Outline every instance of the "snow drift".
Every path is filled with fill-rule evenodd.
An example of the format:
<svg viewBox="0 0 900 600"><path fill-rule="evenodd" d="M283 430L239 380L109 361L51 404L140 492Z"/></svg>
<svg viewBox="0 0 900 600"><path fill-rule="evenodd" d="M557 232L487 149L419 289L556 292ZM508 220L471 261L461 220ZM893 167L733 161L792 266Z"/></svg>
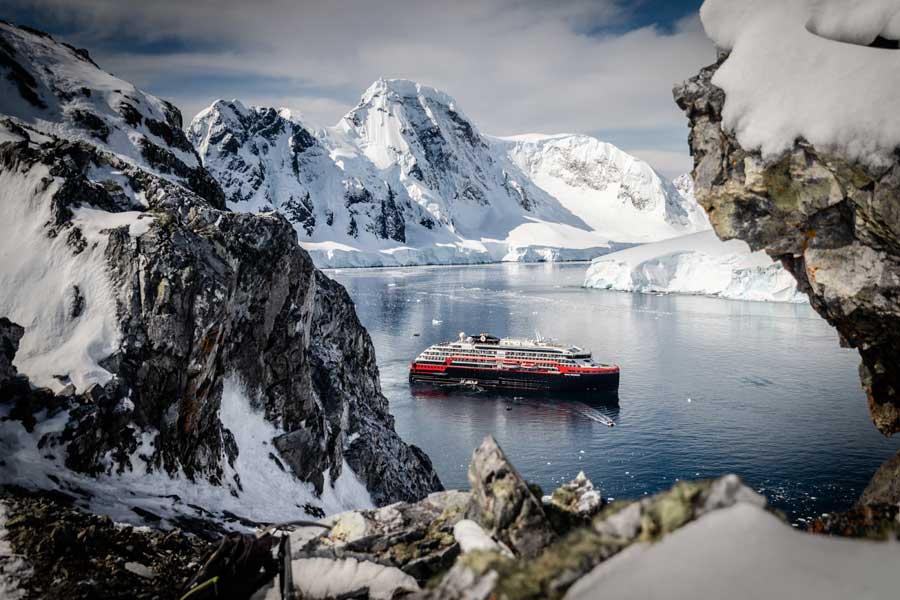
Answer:
<svg viewBox="0 0 900 600"><path fill-rule="evenodd" d="M707 0L700 11L705 31L718 47L731 53L712 78L712 83L726 92L722 116L724 128L734 132L742 148L761 151L763 158L773 158L789 150L800 137L819 149L835 152L850 159L884 166L893 162L892 154L900 143L900 123L891 107L900 93L900 53L878 43L900 40L900 4L894 0L848 2L841 0L755 0L750 2L727 0Z"/></svg>

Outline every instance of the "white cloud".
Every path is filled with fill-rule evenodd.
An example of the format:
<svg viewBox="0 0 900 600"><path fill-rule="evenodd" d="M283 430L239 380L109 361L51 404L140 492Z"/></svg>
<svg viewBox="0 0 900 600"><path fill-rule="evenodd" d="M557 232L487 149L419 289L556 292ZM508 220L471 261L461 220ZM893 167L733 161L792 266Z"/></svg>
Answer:
<svg viewBox="0 0 900 600"><path fill-rule="evenodd" d="M532 131L586 132L607 129L653 130L683 126L685 119L671 99L671 86L714 60L714 51L694 16L680 21L669 35L650 27L615 35L588 36L583 32L609 26L621 29L629 17L621 2L608 0L549 3L538 0L427 1L393 0L378 3L337 0L327 2L176 0L137 3L103 0L75 3L70 0L26 0L32 10L44 11L81 29L69 41L92 48L102 44L111 31L127 31L136 41L149 42L175 38L194 43L205 51L158 55L137 55L110 51L94 52L104 67L153 91L168 78L218 77L237 82L263 77L270 81L284 81L284 90L240 88L231 93L194 86L156 92L174 99L189 117L220 95L239 98L246 103L284 104L318 124L334 124L369 84L380 76L411 78L447 91L485 132L502 135ZM660 160L671 160L667 152L654 155Z"/></svg>

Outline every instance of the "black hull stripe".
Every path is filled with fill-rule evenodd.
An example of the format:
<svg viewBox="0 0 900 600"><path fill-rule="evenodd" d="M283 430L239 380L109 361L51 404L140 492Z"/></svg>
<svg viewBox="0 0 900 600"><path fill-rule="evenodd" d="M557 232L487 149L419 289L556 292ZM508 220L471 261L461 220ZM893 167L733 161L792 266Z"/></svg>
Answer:
<svg viewBox="0 0 900 600"><path fill-rule="evenodd" d="M444 373L434 372L411 372L409 378L411 383L425 383L433 385L458 385L464 381L474 381L477 385L487 388L521 390L563 390L568 391L617 390L619 383L619 372L612 372L593 374L583 374L575 377L558 374L532 373L517 371L490 371L482 369L471 369L456 367L448 367Z"/></svg>

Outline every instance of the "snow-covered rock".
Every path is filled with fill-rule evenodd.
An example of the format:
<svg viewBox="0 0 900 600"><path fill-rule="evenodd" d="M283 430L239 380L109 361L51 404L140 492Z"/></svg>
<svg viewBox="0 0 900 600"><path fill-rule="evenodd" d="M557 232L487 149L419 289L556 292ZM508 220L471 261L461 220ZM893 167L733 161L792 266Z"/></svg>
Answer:
<svg viewBox="0 0 900 600"><path fill-rule="evenodd" d="M600 565L573 585L564 596L565 600L584 600L602 597L629 599L648 598L686 599L701 598L792 598L801 599L889 598L896 595L896 566L900 558L900 543L844 539L799 532L763 508L750 503L739 502L731 506L710 512L655 543L645 542L633 545Z"/></svg>
<svg viewBox="0 0 900 600"><path fill-rule="evenodd" d="M78 505L126 519L143 517L174 526L212 517L238 524L283 519L420 497L441 486L426 455L397 436L380 385L372 342L357 318L346 290L316 269L288 221L280 213L248 214L224 210L224 193L202 165L182 131L177 109L100 70L84 52L57 42L47 35L0 22L0 126L0 385L0 483L62 490L77 497Z"/></svg>
<svg viewBox="0 0 900 600"><path fill-rule="evenodd" d="M199 157L182 130L182 116L174 105L141 91L131 84L100 69L85 50L58 42L47 34L32 29L26 30L1 22L2 42L0 46L0 67L6 72L0 83L0 116L13 117L18 126L27 128L36 143L57 138L85 142L130 164L139 165L150 173L184 185L217 207L225 207L222 193L207 171L201 167ZM0 135L0 142L21 139L13 125Z"/></svg>
<svg viewBox="0 0 900 600"><path fill-rule="evenodd" d="M839 331L842 344L859 349L862 360L860 375L874 423L886 436L900 430L900 254L900 160L895 150L900 142L900 123L890 106L898 93L900 3L895 0L852 2L836 0L756 0L752 2L709 0L700 12L706 32L721 49L717 61L674 88L674 98L689 120L697 199L706 210L715 229L723 239L738 238L778 260L797 278L799 289L808 294L812 307Z"/></svg>
<svg viewBox="0 0 900 600"><path fill-rule="evenodd" d="M316 130L285 109L246 107L238 101L217 101L194 118L188 134L205 164L223 186L230 209L251 212L278 210L292 220L301 242L319 266L391 266L425 264L465 264L504 261L586 260L616 249L618 243L653 241L708 228L705 216L691 197L681 194L643 162L589 136L526 136L504 139L483 135L448 94L408 80L380 80L364 93L358 105L335 126Z"/></svg>
<svg viewBox="0 0 900 600"><path fill-rule="evenodd" d="M839 0L754 0L706 0L700 12L705 31L718 47L731 53L712 78L712 83L726 93L721 118L725 129L732 131L743 150L759 150L764 159L771 159L791 149L798 138L804 139L820 150L840 154L847 159L882 167L894 163L893 153L900 144L900 123L890 105L900 92L900 80L895 76L900 68L900 53L895 51L900 34L900 4L895 0L868 0L862 3Z"/></svg>
<svg viewBox="0 0 900 600"><path fill-rule="evenodd" d="M807 302L806 296L797 290L796 281L790 273L763 252L751 252L747 244L739 240L721 241L713 231L703 231L695 234L631 248L600 257L593 261L586 274L584 285L592 288L651 293L677 293L715 296L731 299L782 302Z"/></svg>

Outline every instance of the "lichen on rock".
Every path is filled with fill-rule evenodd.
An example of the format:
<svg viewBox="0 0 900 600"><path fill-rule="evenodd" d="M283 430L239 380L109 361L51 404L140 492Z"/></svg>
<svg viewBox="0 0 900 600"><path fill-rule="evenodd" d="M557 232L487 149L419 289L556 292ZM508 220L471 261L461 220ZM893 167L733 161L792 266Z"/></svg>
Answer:
<svg viewBox="0 0 900 600"><path fill-rule="evenodd" d="M37 481L63 465L39 462L46 456L58 457L72 477L140 474L221 487L223 496L240 496L245 490L235 467L240 457L263 455L260 469L271 468L290 482L270 492L280 495L283 514L303 511L312 495L322 497L348 470L357 505L418 499L442 487L428 456L399 439L382 390L373 346L345 289L315 268L289 221L279 214L241 214L226 210L222 190L203 166L181 130L181 116L171 104L143 92L105 72L77 52L49 36L1 22L1 71L22 70L37 82L36 92L47 107L38 111L11 97L6 118L0 118L0 191L5 223L3 248L29 248L27 260L6 262L0 272L4 287L0 315L29 325L23 333L18 374L8 370L17 343L14 328L0 322L0 385L14 387L0 398L0 412L7 418L4 441L28 443L32 462L22 469L6 468L1 475ZM232 381L245 416L260 415L267 436L239 448L237 433L223 423L223 390ZM58 415L65 420L37 440L19 436L16 421L30 434L36 423ZM85 126L104 135L84 135Z"/></svg>
<svg viewBox="0 0 900 600"><path fill-rule="evenodd" d="M518 555L532 557L556 537L541 504L539 496L535 495L515 468L508 460L502 450L492 436L488 436L475 451L467 473L473 496L466 516L479 523L493 536L499 539Z"/></svg>
<svg viewBox="0 0 900 600"><path fill-rule="evenodd" d="M688 116L690 127L689 143L694 162L695 192L717 234L724 239L738 238L778 259L796 277L799 290L807 294L814 309L838 330L842 343L858 349L861 356L860 376L875 426L886 436L900 430L900 266L900 159L890 164L871 164L850 160L834 149L818 148L801 138L783 154L764 158L759 150L742 148L733 132L722 126L725 93L712 82L714 74L729 57L723 52L717 62L674 89L675 100Z"/></svg>

